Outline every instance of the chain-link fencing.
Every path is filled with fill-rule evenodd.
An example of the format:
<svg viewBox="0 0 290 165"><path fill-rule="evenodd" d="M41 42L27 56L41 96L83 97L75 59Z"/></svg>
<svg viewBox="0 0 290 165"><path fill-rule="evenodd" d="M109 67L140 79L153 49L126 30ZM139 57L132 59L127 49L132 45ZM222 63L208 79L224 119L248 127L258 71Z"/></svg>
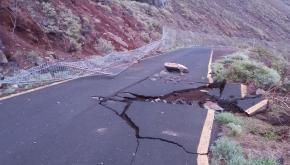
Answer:
<svg viewBox="0 0 290 165"><path fill-rule="evenodd" d="M71 79L92 75L110 75L114 76L117 75L124 70L151 53L158 50L162 52L167 52L178 48L189 47L201 47L216 48L223 47L238 48L243 46L254 47L260 46L289 53L289 47L286 43L271 42L262 40L254 39L231 37L186 31L179 30L167 27L163 28L162 38L149 44L131 51L121 52L114 52L102 57L96 56L78 61L70 62L58 62L51 64L45 64L31 68L27 70L20 70L12 76L0 80L0 83L15 84L32 84L45 83Z"/></svg>

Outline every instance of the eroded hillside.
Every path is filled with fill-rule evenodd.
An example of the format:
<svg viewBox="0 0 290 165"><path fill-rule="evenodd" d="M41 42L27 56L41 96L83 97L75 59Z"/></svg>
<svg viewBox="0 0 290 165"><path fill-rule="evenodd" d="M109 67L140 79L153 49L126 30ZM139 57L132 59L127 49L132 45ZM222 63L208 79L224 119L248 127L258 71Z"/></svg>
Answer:
<svg viewBox="0 0 290 165"><path fill-rule="evenodd" d="M226 35L232 37L257 38L272 41L284 41L290 39L290 9L288 1L276 0L252 0L248 1L232 0L171 0L158 2L150 0L149 1L111 0L2 0L0 3L0 54L1 72L3 72L3 67L11 66L15 67L26 68L46 62L52 62L60 60L75 60L94 55L104 55L113 51L121 51L133 49L160 38L163 26L168 26L180 29L189 30L196 32L220 35Z"/></svg>
<svg viewBox="0 0 290 165"><path fill-rule="evenodd" d="M39 63L44 60L71 59L76 59L91 55L104 54L114 50L121 51L132 49L140 46L155 39L159 38L161 30L159 24L152 21L151 24L145 24L135 18L130 10L118 3L112 2L101 3L90 0L77 1L65 0L42 1L40 0L19 0L17 3L1 2L1 7L0 20L1 18L0 33L1 39L5 47L3 51L9 61L14 61L22 66L30 66L35 62Z"/></svg>

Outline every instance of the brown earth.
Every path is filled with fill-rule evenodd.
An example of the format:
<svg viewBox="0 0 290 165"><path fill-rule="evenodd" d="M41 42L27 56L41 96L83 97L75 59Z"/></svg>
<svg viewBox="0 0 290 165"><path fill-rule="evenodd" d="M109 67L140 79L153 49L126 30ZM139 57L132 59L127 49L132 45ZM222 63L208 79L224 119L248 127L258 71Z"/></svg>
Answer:
<svg viewBox="0 0 290 165"><path fill-rule="evenodd" d="M244 125L243 126L243 131L240 135L234 136L230 135L230 130L226 125L221 125L221 131L220 136L226 136L232 139L240 144L246 154L252 154L263 157L266 156L273 156L277 158L283 165L290 165L290 126L274 126L268 123L269 122L262 121L254 117L251 118L243 116L240 116L242 114L239 114L241 120L243 120Z"/></svg>
<svg viewBox="0 0 290 165"><path fill-rule="evenodd" d="M28 51L35 51L41 57L51 58L46 51L53 51L55 55L54 58L64 60L64 59L68 60L82 58L86 56L105 53L101 48L94 48L98 38L111 42L114 49L118 51L132 49L141 46L145 44L139 33L145 30L144 26L133 17L130 13L120 6L112 4L110 6L107 10L96 3L86 0L80 1L62 0L64 1L56 0L48 2L50 9L43 9L42 3L46 4L46 2L27 0L18 2L16 10L16 5L8 0L0 1L0 37L5 47L4 51L9 61L14 61L22 67L29 66L29 64L26 55ZM73 21L68 20L68 26L80 26L80 29L76 29L74 33L79 33L70 36L65 33L72 33L65 30L70 30L69 27L59 27L59 29L46 29L46 24L53 20L67 21L61 19L74 19L74 16L79 22L74 23ZM56 10L64 10L71 11L72 18L69 18L70 15L65 15L65 18L59 18L61 13ZM75 39L76 43L81 45L81 49L77 51L72 48L74 43L70 43L70 39ZM49 10L56 11L55 16L50 16L42 10ZM157 27L154 31L157 32L161 31ZM56 23L54 28L62 25ZM151 38L157 39L156 35Z"/></svg>
<svg viewBox="0 0 290 165"><path fill-rule="evenodd" d="M258 157L270 157L274 156L281 164L286 165L290 165L290 109L289 107L290 103L289 101L290 95L289 91L282 90L281 86L277 86L267 90L263 97L264 97L270 100L268 108L266 110L254 115L250 117L243 113L239 113L238 111L230 111L236 116L243 121L242 128L242 133L234 136L232 135L232 131L227 125L218 124L219 129L219 136L224 136L229 138L235 141L240 144L246 156L252 154ZM256 55L252 54L251 55L252 58L261 62L269 67L273 67L263 58L267 58L272 62L277 61L276 57L279 57L279 55L268 52L260 53L267 50L260 50L261 52ZM217 60L221 58L226 55L232 54L235 50L227 49L216 49L213 53L214 56L213 61ZM254 95L257 89L253 84L248 84L248 93ZM287 72L285 76L282 73L282 77L286 77L290 75Z"/></svg>

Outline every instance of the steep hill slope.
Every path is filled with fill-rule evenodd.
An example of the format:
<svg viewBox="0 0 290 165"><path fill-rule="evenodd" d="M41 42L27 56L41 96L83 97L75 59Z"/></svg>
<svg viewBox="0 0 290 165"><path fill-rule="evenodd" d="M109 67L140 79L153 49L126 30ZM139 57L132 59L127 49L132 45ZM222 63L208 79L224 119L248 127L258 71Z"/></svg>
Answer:
<svg viewBox="0 0 290 165"><path fill-rule="evenodd" d="M113 51L121 51L133 49L160 38L162 29L162 26L169 26L181 29L210 34L225 35L232 37L237 37L256 38L273 41L284 41L290 39L290 12L289 1L285 0L251 0L247 1L233 0L217 0L213 1L207 0L139 0L135 1L127 0L1 0L0 5L0 59L1 67L0 71L3 72L3 67L11 66L25 68L40 64L46 61L69 60L75 60L94 55L103 55Z"/></svg>
<svg viewBox="0 0 290 165"><path fill-rule="evenodd" d="M0 22L0 37L5 47L4 52L9 61L15 61L22 66L30 66L29 59L33 58L40 57L52 60L55 59L75 59L90 55L101 54L107 53L114 50L121 51L135 48L141 46L150 41L159 38L160 26L154 25L150 25L150 27L146 27L133 17L131 13L122 6L112 2L101 3L90 0L75 1L69 0L38 1L30 0L20 0L12 2L6 1L1 1ZM143 33L147 38L142 37L139 33ZM36 60L30 60L31 62Z"/></svg>
<svg viewBox="0 0 290 165"><path fill-rule="evenodd" d="M223 34L230 36L257 38L272 40L289 40L290 34L290 8L280 0L252 0L248 1L230 0L217 0L213 1L205 0L197 0L193 1L185 0L172 0L172 6L175 12L178 16L177 23L180 27L196 31L200 31L208 33Z"/></svg>

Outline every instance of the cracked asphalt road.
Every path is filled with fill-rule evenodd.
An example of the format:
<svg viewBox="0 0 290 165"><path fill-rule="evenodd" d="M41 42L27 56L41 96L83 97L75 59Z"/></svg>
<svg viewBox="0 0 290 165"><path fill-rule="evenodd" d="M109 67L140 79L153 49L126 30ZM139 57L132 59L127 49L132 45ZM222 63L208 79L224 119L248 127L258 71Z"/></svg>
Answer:
<svg viewBox="0 0 290 165"><path fill-rule="evenodd" d="M208 83L207 75L211 49L190 48L181 49L171 53L145 60L133 66L115 77L103 77L93 76L74 80L4 100L0 100L0 164L7 165L134 165L196 165L198 157L207 153L199 153L198 148L200 141L202 130L208 111L195 104L191 106L187 105L174 105L163 103L153 103L134 100L124 101L122 97L115 97L120 93L128 92L144 96L163 96L173 91L196 88ZM156 74L163 70L163 62L176 62L187 66L190 72L182 76L182 80L176 81L160 79L155 80L149 79ZM103 105L93 97L96 96L119 99L118 101L105 100Z"/></svg>

